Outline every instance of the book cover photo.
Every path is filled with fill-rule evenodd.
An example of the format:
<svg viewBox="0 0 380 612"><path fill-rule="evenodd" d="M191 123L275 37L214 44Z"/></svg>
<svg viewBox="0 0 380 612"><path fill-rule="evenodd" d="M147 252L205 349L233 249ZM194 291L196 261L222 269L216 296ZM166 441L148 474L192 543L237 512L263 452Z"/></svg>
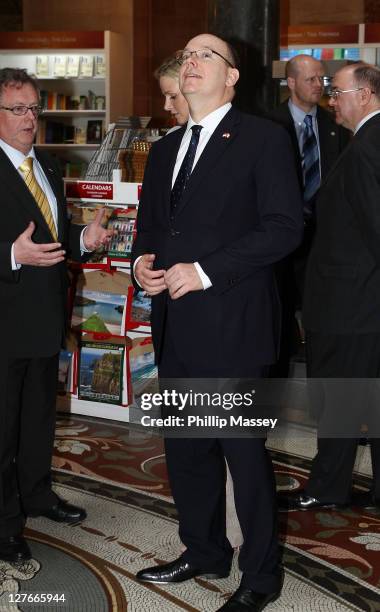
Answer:
<svg viewBox="0 0 380 612"><path fill-rule="evenodd" d="M78 378L78 395L79 399L85 399L89 401L94 401L117 404L122 404L124 358L125 348L111 343L98 343L84 342L80 351Z"/></svg>
<svg viewBox="0 0 380 612"><path fill-rule="evenodd" d="M72 328L76 331L83 331L120 336L124 335L125 323L125 312L127 300L127 295L121 295L110 293L89 290L78 286L73 303L72 320Z"/></svg>

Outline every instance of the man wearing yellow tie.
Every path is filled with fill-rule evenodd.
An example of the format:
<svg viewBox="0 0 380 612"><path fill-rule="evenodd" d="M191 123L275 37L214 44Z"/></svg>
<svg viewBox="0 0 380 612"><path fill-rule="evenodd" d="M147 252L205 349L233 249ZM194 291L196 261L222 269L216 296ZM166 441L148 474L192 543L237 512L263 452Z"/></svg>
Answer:
<svg viewBox="0 0 380 612"><path fill-rule="evenodd" d="M109 234L101 225L103 211L99 212L94 222L84 228L71 226L67 218L62 179L57 162L45 152L33 146L40 109L38 83L23 70L6 68L0 71L0 283L0 313L2 345L0 349L0 560L11 562L23 561L31 557L31 552L22 534L26 516L41 516L60 522L75 522L86 518L85 510L68 504L53 492L51 486L51 463L55 423L55 401L59 352L65 333L65 309L68 283L65 260L66 255L79 260L84 252L91 251L108 240Z"/></svg>

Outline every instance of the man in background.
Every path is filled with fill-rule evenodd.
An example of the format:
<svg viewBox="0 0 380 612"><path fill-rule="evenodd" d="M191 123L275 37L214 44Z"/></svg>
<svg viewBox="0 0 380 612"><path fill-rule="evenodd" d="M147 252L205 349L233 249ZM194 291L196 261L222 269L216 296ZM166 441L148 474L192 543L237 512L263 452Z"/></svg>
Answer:
<svg viewBox="0 0 380 612"><path fill-rule="evenodd" d="M275 360L278 339L279 307L272 265L298 246L302 235L301 203L289 140L285 131L268 121L240 113L230 104L239 75L234 52L226 42L210 34L202 34L192 39L180 54L180 87L189 104L190 116L188 124L154 144L147 163L137 221L137 235L133 250L135 280L152 298L152 335L161 379L222 378L256 378L264 375L268 365ZM274 473L263 438L217 438L212 432L208 438L166 438L165 445L169 479L179 518L179 535L187 550L178 559L166 564L142 570L136 575L139 580L151 583L177 583L196 577L221 578L229 575L233 551L226 537L225 488L225 458L229 466L234 486L235 502L244 540L239 559L243 574L240 588L220 610L258 611L278 597L281 587L277 541Z"/></svg>
<svg viewBox="0 0 380 612"><path fill-rule="evenodd" d="M379 404L370 397L375 384L365 379L378 379L380 375L380 108L380 69L360 62L343 68L334 75L330 100L337 123L352 131L354 136L325 181L319 193L316 205L317 224L315 238L310 254L306 276L304 303L304 324L307 336L306 348L308 377L322 379L319 383L321 403L317 454L313 461L309 480L304 490L288 496L287 507L305 509L347 505L351 502L367 507L380 506L380 457ZM351 492L352 473L362 424L368 424L372 452L373 486L371 491L352 499Z"/></svg>
<svg viewBox="0 0 380 612"><path fill-rule="evenodd" d="M0 261L0 317L2 333L0 360L0 559L10 562L23 561L31 557L30 549L22 534L26 516L44 516L59 522L75 522L86 518L85 511L60 499L51 489L51 464L55 426L55 402L58 372L58 356L65 334L65 313L68 285L65 255L80 259L82 251L92 250L107 240L108 232L101 227L102 211L98 214L95 221L85 228L70 226L67 217L62 178L57 162L46 153L33 146L37 130L38 117L41 111L37 81L21 69L0 69L0 180L1 188Z"/></svg>
<svg viewBox="0 0 380 612"><path fill-rule="evenodd" d="M283 311L282 334L279 359L272 371L277 377L288 377L290 357L297 352L297 341L299 334L295 318L295 312L302 309L302 299L304 288L304 279L307 261L315 231L315 203L320 185L347 144L350 137L349 131L335 123L333 114L319 105L324 91L324 79L325 71L322 63L308 55L299 54L286 63L286 80L291 96L270 114L270 118L284 126L290 135L299 183L303 195L304 237L302 244L296 251L277 265L276 270Z"/></svg>

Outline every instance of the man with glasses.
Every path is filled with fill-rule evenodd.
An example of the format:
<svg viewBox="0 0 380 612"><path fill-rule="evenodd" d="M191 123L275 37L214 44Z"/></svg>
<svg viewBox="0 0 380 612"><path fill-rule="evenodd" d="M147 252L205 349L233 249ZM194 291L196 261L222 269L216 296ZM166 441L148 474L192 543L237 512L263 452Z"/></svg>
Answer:
<svg viewBox="0 0 380 612"><path fill-rule="evenodd" d="M272 370L276 376L288 377L290 357L296 352L298 335L295 318L295 311L301 309L304 286L304 278L307 260L315 230L315 203L321 181L326 177L330 169L349 141L349 131L337 125L332 114L319 105L324 91L324 68L321 62L308 55L300 54L289 60L286 65L286 80L291 96L268 116L285 127L291 138L298 178L303 197L303 208L305 228L303 242L296 252L278 264L276 269L283 306L282 333L279 361Z"/></svg>
<svg viewBox="0 0 380 612"><path fill-rule="evenodd" d="M137 236L133 249L134 275L138 284L152 296L152 332L160 379L199 379L256 378L264 375L267 366L275 360L279 323L279 306L273 275L273 263L297 247L301 239L303 226L299 193L289 140L285 131L271 122L240 113L231 104L239 74L233 50L226 42L209 33L192 38L180 55L180 88L189 103L190 117L186 126L168 135L152 147L145 174L137 221ZM171 487L179 518L179 534L187 550L177 559L169 563L140 571L136 578L149 583L178 583L195 577L222 578L229 575L233 551L225 533L225 458L228 463L234 485L236 507L244 539L239 562L243 574L240 588L220 610L258 611L278 597L281 587L275 513L275 491L273 469L262 437L219 438L211 430L208 438L170 438L165 439L166 457Z"/></svg>
<svg viewBox="0 0 380 612"><path fill-rule="evenodd" d="M324 380L319 387L323 392L321 399L317 454L313 461L309 480L304 491L295 493L286 500L288 507L307 510L345 505L351 503L369 507L380 506L380 442L378 397L373 406L373 411L368 409L372 404L371 394L376 387L367 381L360 383L351 379L379 378L380 372L380 68L358 62L343 68L336 73L333 80L330 101L337 122L354 133L353 139L329 174L318 195L316 210L317 221L315 238L310 254L306 277L304 303L304 324L307 335L306 351L308 377L323 379L338 379L333 382ZM367 424L371 445L373 469L373 489L360 497L351 495L351 483L358 439L363 424Z"/></svg>
<svg viewBox="0 0 380 612"><path fill-rule="evenodd" d="M0 261L0 317L2 332L0 359L0 560L11 562L25 561L31 557L30 548L21 534L27 516L44 516L59 522L75 522L86 517L85 511L67 503L56 495L51 489L51 463L55 424L55 400L58 372L58 355L65 333L65 305L68 285L65 261L66 254L80 260L81 251L92 250L107 240L108 232L101 227L102 213L98 215L96 221L85 228L69 227L61 175L56 161L47 154L33 146L40 110L38 83L22 69L0 69L0 180L1 188Z"/></svg>

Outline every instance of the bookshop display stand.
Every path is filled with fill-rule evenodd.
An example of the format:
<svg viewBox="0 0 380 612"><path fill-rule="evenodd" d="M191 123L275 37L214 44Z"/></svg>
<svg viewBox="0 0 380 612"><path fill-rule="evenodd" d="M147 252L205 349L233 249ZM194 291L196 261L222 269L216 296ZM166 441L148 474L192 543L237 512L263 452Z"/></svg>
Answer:
<svg viewBox="0 0 380 612"><path fill-rule="evenodd" d="M69 303L71 328L67 351L61 351L57 410L123 421L130 421L130 409L144 391L156 389L157 379L149 320L150 316L150 299L142 292L135 292L131 281L130 256L135 229L135 222L141 184L120 182L121 171L114 170L112 182L65 180L66 195L72 223L87 224L93 219L99 207L104 207L107 227L114 232L107 252L100 250L91 254L85 264L70 262L71 284Z"/></svg>
<svg viewBox="0 0 380 612"><path fill-rule="evenodd" d="M45 110L40 119L37 140L38 146L52 151L61 160L65 176L79 176L95 149L99 146L110 122L114 122L119 116L132 114L133 92L132 81L132 41L126 39L125 35L108 31L88 31L86 32L3 32L0 41L0 68L8 67L23 68L38 78L41 92L41 102Z"/></svg>

